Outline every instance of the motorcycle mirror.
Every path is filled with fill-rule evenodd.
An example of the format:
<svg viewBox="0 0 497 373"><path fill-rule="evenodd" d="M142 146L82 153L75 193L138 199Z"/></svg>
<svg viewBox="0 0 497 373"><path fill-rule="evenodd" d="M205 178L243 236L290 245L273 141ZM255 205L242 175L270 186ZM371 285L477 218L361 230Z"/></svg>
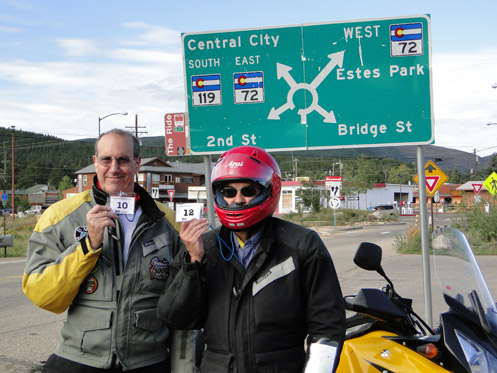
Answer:
<svg viewBox="0 0 497 373"><path fill-rule="evenodd" d="M367 242L362 242L359 246L357 250L353 259L354 263L362 269L371 271L371 270L383 272L381 265L382 255L382 251L381 247L373 243Z"/></svg>
<svg viewBox="0 0 497 373"><path fill-rule="evenodd" d="M357 250L353 260L356 265L365 270L375 271L385 278L390 285L393 291L393 284L390 280L386 275L381 265L382 255L382 248L374 243L366 242L362 242L359 246Z"/></svg>

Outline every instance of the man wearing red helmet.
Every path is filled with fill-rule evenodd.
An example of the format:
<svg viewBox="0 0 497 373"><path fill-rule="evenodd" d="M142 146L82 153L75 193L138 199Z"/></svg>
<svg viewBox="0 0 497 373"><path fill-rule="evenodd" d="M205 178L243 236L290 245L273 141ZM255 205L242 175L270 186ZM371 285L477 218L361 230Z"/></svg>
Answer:
<svg viewBox="0 0 497 373"><path fill-rule="evenodd" d="M224 153L215 165L212 175L212 190L216 212L223 227L203 234L208 227L206 219L193 220L182 225L181 237L188 250L182 263L177 263L177 273L161 297L158 307L158 315L172 327L179 329L204 329L205 347L199 372L228 372L249 373L258 371L273 372L332 371L337 367L345 331L345 314L341 291L333 263L328 251L316 232L272 216L279 202L281 191L281 173L275 160L263 149L251 146L241 146ZM307 358L304 345L307 337Z"/></svg>

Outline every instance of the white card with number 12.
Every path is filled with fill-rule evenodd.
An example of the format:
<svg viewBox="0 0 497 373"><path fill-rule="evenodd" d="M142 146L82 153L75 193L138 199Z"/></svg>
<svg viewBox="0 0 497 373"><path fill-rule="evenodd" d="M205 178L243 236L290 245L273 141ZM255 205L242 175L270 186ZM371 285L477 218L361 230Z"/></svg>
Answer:
<svg viewBox="0 0 497 373"><path fill-rule="evenodd" d="M176 204L176 222L185 222L194 219L199 219L202 217L203 203L187 203L183 204Z"/></svg>

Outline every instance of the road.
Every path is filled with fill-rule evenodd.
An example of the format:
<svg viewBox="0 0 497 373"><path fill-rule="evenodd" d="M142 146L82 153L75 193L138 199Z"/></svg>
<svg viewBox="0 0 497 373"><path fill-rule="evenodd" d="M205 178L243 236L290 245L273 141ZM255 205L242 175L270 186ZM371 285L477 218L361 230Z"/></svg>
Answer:
<svg viewBox="0 0 497 373"><path fill-rule="evenodd" d="M65 314L56 315L36 307L23 295L21 287L23 269L26 261L21 258L0 258L0 372L31 372L55 350L59 332L65 318ZM423 288L422 260L420 255L398 255L392 248L396 235L403 235L407 227L414 222L414 218L401 217L399 223L367 225L353 229L326 227L315 227L330 251L341 283L344 294L352 294L362 287L381 287L386 283L377 273L365 271L355 266L352 259L360 242L367 241L376 243L383 247L383 266L390 279L394 282L397 292L403 296L414 298L414 308L420 316L425 316ZM497 299L497 278L493 275L497 266L497 256L477 258L494 298ZM435 291L437 284L432 272L433 314L437 315L446 307L439 301L440 294ZM433 319L436 324L439 319L434 315Z"/></svg>
<svg viewBox="0 0 497 373"><path fill-rule="evenodd" d="M28 372L37 366L39 362L45 360L55 348L59 331L66 315L56 315L35 307L24 295L22 291L22 275L26 260L19 258L1 258L0 263L0 372Z"/></svg>

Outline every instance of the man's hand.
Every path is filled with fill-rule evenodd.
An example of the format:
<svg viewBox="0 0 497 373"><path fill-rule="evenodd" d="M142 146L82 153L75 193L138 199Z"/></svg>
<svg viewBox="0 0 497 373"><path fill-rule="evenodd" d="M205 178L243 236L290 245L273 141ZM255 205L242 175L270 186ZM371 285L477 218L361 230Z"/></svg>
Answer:
<svg viewBox="0 0 497 373"><path fill-rule="evenodd" d="M118 218L116 214L112 212L110 207L108 206L95 205L87 214L86 216L88 228L88 235L90 243L91 248L95 250L99 248L103 241L104 237L104 232L107 227L115 227L115 224L113 220Z"/></svg>
<svg viewBox="0 0 497 373"><path fill-rule="evenodd" d="M187 222L182 223L182 227L181 229L180 236L186 247L190 255L191 262L197 261L201 261L203 257L204 253L204 249L203 242L201 235L208 229L209 225L208 221L203 218L201 219L194 219Z"/></svg>

